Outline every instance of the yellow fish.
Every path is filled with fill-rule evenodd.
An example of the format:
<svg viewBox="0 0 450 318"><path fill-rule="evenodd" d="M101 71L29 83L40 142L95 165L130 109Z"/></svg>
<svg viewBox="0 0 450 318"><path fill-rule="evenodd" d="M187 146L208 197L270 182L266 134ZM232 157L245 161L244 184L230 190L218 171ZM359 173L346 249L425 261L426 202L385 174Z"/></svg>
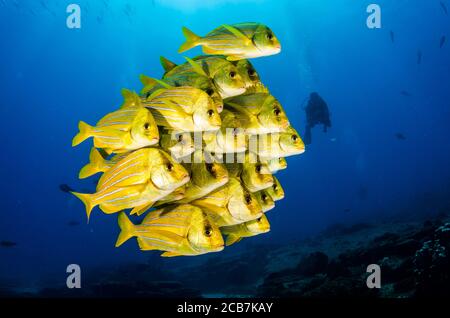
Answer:
<svg viewBox="0 0 450 318"><path fill-rule="evenodd" d="M158 126L163 126L170 130L174 130L186 132L219 130L221 123L221 119L216 107L210 97L204 92L199 89L192 87L171 87L173 88L161 89L155 92L147 99L142 104L150 110Z"/></svg>
<svg viewBox="0 0 450 318"><path fill-rule="evenodd" d="M95 147L93 147L90 152L89 159L89 163L82 168L79 173L79 178L82 179L89 177L99 172L105 172L113 166L119 161L127 156L130 152L123 153L114 155L111 159L105 159Z"/></svg>
<svg viewBox="0 0 450 318"><path fill-rule="evenodd" d="M246 88L252 87L256 85L262 85L259 75L249 60L245 59L246 60L233 61L232 64L236 66L236 70L242 79ZM205 63L202 60L206 61L206 69L210 69L209 64L208 66L208 61L217 61L220 59L225 60L228 58L225 56L218 56L202 55L192 59L198 63ZM175 64L173 63L171 64L172 68Z"/></svg>
<svg viewBox="0 0 450 318"><path fill-rule="evenodd" d="M201 207L210 217L213 222L219 227L238 224L258 218L262 215L262 209L258 201L253 194L244 188L238 179L234 178L230 178L228 183L198 200L192 201L191 204Z"/></svg>
<svg viewBox="0 0 450 318"><path fill-rule="evenodd" d="M253 92L229 98L224 100L224 111L227 110L233 114L221 112L223 127L235 127L238 125L245 129L247 134L262 134L279 132L283 132L289 127L290 123L284 110L280 104L273 96L268 93L262 92Z"/></svg>
<svg viewBox="0 0 450 318"><path fill-rule="evenodd" d="M208 94L213 101L219 113L223 110L223 100L221 96L217 87L209 77L193 72L189 73L177 74L165 78L159 83L154 79L144 75L140 75L140 79L144 87L141 91L141 94L147 98L154 92L157 90L165 87L162 83L175 87L186 86L194 87L199 89L203 91Z"/></svg>
<svg viewBox="0 0 450 318"><path fill-rule="evenodd" d="M159 142L159 135L156 123L151 113L148 109L138 106L133 105L108 114L105 116L93 127L82 121L79 122L79 133L73 139L72 146L76 146L88 138L93 137L95 147L105 149L107 153L119 153L153 145Z"/></svg>
<svg viewBox="0 0 450 318"><path fill-rule="evenodd" d="M179 160L190 155L195 151L195 147L193 138L190 132L184 132L172 131L161 129L160 134L160 146L171 155L175 159Z"/></svg>
<svg viewBox="0 0 450 318"><path fill-rule="evenodd" d="M278 54L281 50L281 46L279 41L270 28L260 23L249 22L230 25L223 25L210 32L205 37L200 37L185 27L183 27L183 33L186 38L186 42L179 48L179 53L186 51L197 46L202 46L204 53L214 55L226 55L228 60L232 61L247 58L253 58Z"/></svg>
<svg viewBox="0 0 450 318"><path fill-rule="evenodd" d="M224 185L229 181L228 172L224 165L214 161L209 157L207 153L203 153L201 150L197 150L193 155L192 162L183 164L186 169L190 174L190 180L186 185L186 191L183 199L178 202L183 203L187 203L203 197L209 193Z"/></svg>
<svg viewBox="0 0 450 318"><path fill-rule="evenodd" d="M242 238L255 236L261 234L266 233L270 231L270 224L266 216L262 214L262 216L254 220L243 223L236 225L224 227L220 228L222 234L227 236L226 241L226 246L229 246L242 240Z"/></svg>
<svg viewBox="0 0 450 318"><path fill-rule="evenodd" d="M165 257L199 255L211 252L217 252L223 250L224 244L220 231L217 227L200 208L186 204L169 206L156 211L153 211L147 215L140 225L134 225L123 212L119 214L118 223L121 230L116 243L116 247L121 245L130 238L136 237L141 250L159 250L164 252L161 256Z"/></svg>
<svg viewBox="0 0 450 318"><path fill-rule="evenodd" d="M274 182L273 177L267 165L261 162L254 156L250 154L246 154L244 159L242 163L237 162L233 163L226 163L227 168L230 176L236 177L241 179L244 185L250 192L254 192L265 189L273 185Z"/></svg>
<svg viewBox="0 0 450 318"><path fill-rule="evenodd" d="M278 179L274 176L273 177L274 182L272 186L266 189L267 192L275 202L276 201L283 199L285 195L284 192L284 191Z"/></svg>
<svg viewBox="0 0 450 318"><path fill-rule="evenodd" d="M195 151L194 142L192 138L191 133L183 132L168 131L160 128L159 137L160 135L159 145L161 148L177 160L190 155ZM94 146L91 150L89 157L89 163L82 168L79 173L79 178L82 179L89 177L100 172L105 172L130 153L131 152L122 153L114 155L111 159L105 159Z"/></svg>
<svg viewBox="0 0 450 318"><path fill-rule="evenodd" d="M256 70L249 60L245 59L241 60L232 62L237 68L239 73L243 79L245 84L246 88L250 88L256 85L262 85L259 74L258 74Z"/></svg>
<svg viewBox="0 0 450 318"><path fill-rule="evenodd" d="M216 132L207 132L203 133L203 140L202 149L206 152L213 153L218 155L228 153L236 153L245 152L247 148L247 142L245 134L243 129L237 128L222 128Z"/></svg>
<svg viewBox="0 0 450 318"><path fill-rule="evenodd" d="M152 148L144 148L131 153L117 163L103 174L98 183L97 188L97 192L92 194L86 194L71 192L76 196L85 204L88 219L93 208L98 205L102 211L108 214L117 212L129 208L133 208L132 213L143 213L155 202L189 181L189 176L186 170L179 164L174 161L171 157L161 150Z"/></svg>
<svg viewBox="0 0 450 318"><path fill-rule="evenodd" d="M277 157L279 158L274 158L264 162L263 160L262 162L266 163L271 173L274 174L279 171L287 168L287 163L286 159L282 157Z"/></svg>
<svg viewBox="0 0 450 318"><path fill-rule="evenodd" d="M286 157L303 153L305 150L305 146L301 138L295 129L291 127L288 127L285 132L281 132L277 133L256 135L250 137L248 146L249 150L255 153L263 160L268 160L279 157Z"/></svg>
<svg viewBox="0 0 450 318"><path fill-rule="evenodd" d="M269 194L266 188L265 190L261 190L254 193L255 196L260 204L262 208L262 211L265 213L269 211L275 207L275 203L271 196Z"/></svg>
<svg viewBox="0 0 450 318"><path fill-rule="evenodd" d="M246 85L238 71L237 67L232 63L220 57L212 56L207 56L194 59L186 58L187 62L177 66L165 74L163 80L175 77L201 75L210 78L217 88L220 95L223 98L240 95L244 93L246 89Z"/></svg>

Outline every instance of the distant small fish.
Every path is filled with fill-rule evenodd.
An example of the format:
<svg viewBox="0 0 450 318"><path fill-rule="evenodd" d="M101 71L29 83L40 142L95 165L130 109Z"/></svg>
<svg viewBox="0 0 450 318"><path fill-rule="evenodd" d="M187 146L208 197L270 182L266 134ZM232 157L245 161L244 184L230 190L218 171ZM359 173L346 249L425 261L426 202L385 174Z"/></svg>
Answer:
<svg viewBox="0 0 450 318"><path fill-rule="evenodd" d="M422 52L419 50L417 53L417 64L420 65L422 61Z"/></svg>
<svg viewBox="0 0 450 318"><path fill-rule="evenodd" d="M8 241L0 241L0 247L9 248L17 246L17 243L16 242Z"/></svg>
<svg viewBox="0 0 450 318"><path fill-rule="evenodd" d="M446 36L442 36L440 40L440 47L441 49L444 45L446 41Z"/></svg>
<svg viewBox="0 0 450 318"><path fill-rule="evenodd" d="M391 42L394 43L395 41L395 35L393 31L391 29L390 34Z"/></svg>
<svg viewBox="0 0 450 318"><path fill-rule="evenodd" d="M76 221L70 221L66 224L70 226L76 226L80 225L80 222Z"/></svg>
<svg viewBox="0 0 450 318"><path fill-rule="evenodd" d="M338 139L334 137L332 138L329 139L331 140L329 141L334 142Z"/></svg>
<svg viewBox="0 0 450 318"><path fill-rule="evenodd" d="M444 4L441 0L440 2L440 6L441 4L442 9L446 15L448 15L448 11L446 6L445 3Z"/></svg>
<svg viewBox="0 0 450 318"><path fill-rule="evenodd" d="M400 92L401 95L407 97L411 97L411 94L407 91L404 90Z"/></svg>
<svg viewBox="0 0 450 318"><path fill-rule="evenodd" d="M62 185L59 185L60 190L66 193L69 193L74 191L69 185L65 184L60 184Z"/></svg>
<svg viewBox="0 0 450 318"><path fill-rule="evenodd" d="M400 133L396 133L395 135L397 139L402 140L406 140L406 136L404 134Z"/></svg>

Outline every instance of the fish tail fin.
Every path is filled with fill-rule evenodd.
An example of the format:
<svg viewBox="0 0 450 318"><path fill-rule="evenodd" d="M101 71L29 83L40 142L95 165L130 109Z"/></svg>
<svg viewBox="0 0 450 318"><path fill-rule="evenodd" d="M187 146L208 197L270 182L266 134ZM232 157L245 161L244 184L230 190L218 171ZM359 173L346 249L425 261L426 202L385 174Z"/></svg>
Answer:
<svg viewBox="0 0 450 318"><path fill-rule="evenodd" d="M89 221L90 215L92 211L93 207L97 206L94 204L92 194L86 194L74 192L70 192L82 201L86 208L86 212L88 220L89 223Z"/></svg>
<svg viewBox="0 0 450 318"><path fill-rule="evenodd" d="M168 72L177 66L175 63L162 56L160 56L160 62L165 72Z"/></svg>
<svg viewBox="0 0 450 318"><path fill-rule="evenodd" d="M73 147L76 146L88 138L92 136L92 129L93 127L82 121L80 121L78 125L79 130L78 134L74 137L72 141L72 145Z"/></svg>
<svg viewBox="0 0 450 318"><path fill-rule="evenodd" d="M241 241L242 238L236 235L228 235L226 241L226 246L229 246L238 242Z"/></svg>
<svg viewBox="0 0 450 318"><path fill-rule="evenodd" d="M124 99L124 101L120 108L134 107L139 106L141 105L139 96L134 92L128 89L123 88L121 92Z"/></svg>
<svg viewBox="0 0 450 318"><path fill-rule="evenodd" d="M185 27L183 27L182 30L184 35L186 39L186 42L181 45L178 51L178 53L181 53L190 49L198 45L200 43L198 43L201 38L202 37L200 37Z"/></svg>
<svg viewBox="0 0 450 318"><path fill-rule="evenodd" d="M80 170L79 175L79 179L83 179L91 176L99 172L102 172L109 168L106 164L105 160L98 150L94 147L91 150L89 157L89 163L87 164Z"/></svg>
<svg viewBox="0 0 450 318"><path fill-rule="evenodd" d="M124 212L120 212L118 216L118 224L121 230L118 237L116 242L115 247L119 247L120 246L125 242L134 236L135 236L135 226L130 220Z"/></svg>

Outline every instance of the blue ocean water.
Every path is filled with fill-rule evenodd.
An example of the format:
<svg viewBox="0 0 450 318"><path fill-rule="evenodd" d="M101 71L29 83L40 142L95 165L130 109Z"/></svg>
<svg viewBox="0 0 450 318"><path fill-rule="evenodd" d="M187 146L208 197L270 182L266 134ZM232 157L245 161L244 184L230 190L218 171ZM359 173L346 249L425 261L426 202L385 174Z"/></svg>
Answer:
<svg viewBox="0 0 450 318"><path fill-rule="evenodd" d="M118 229L116 217L95 210L87 225L84 207L78 199L60 190L59 185L65 183L82 192L94 191L96 178L78 181L78 171L86 162L91 145L88 141L73 149L70 145L80 119L93 124L105 114L117 108L122 103L121 88L140 89L139 74L160 77L164 73L158 61L161 55L181 64L184 55L194 57L202 52L198 48L180 55L176 51L184 39L180 27L187 26L198 34L205 34L220 24L256 21L269 25L282 43L282 53L252 60L263 81L283 105L293 126L302 134L305 126L304 106L310 93L315 90L327 101L331 114L332 128L325 134L320 127L313 128L313 141L302 155L288 158L288 168L277 175L287 195L270 213L271 232L242 242L221 252L225 255L240 250L249 250L258 244L287 244L316 233L332 224L376 221L394 217L407 219L412 215L438 213L450 190L450 124L450 75L449 42L440 49L439 42L443 35L449 37L450 17L444 13L438 1L375 1L382 7L382 29L369 29L366 25L368 1L350 0L290 1L286 0L224 1L171 0L106 1L29 1L2 0L0 4L0 29L1 39L0 66L2 134L0 240L17 242L15 248L0 248L0 280L29 289L65 282L67 264L76 263L87 271L96 267L112 268L126 262L146 262L151 253L142 253L133 240L118 249L114 247ZM66 8L69 3L78 3L82 11L81 29L68 29ZM164 259L164 262L184 266L210 256L200 256L193 258ZM395 137L398 132L406 136L404 141ZM416 63L419 50L422 55L421 64ZM68 226L69 221L79 222L79 226ZM391 30L396 35L393 42L390 37Z"/></svg>

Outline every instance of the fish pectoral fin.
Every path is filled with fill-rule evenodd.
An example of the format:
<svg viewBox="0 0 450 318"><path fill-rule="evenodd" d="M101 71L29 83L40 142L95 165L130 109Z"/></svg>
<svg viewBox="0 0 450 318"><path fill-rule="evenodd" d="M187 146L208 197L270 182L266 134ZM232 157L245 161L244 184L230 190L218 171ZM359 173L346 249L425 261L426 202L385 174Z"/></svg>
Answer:
<svg viewBox="0 0 450 318"><path fill-rule="evenodd" d="M225 24L222 26L238 38L242 40L243 40L245 45L249 45L252 41L246 35L236 28L232 26Z"/></svg>
<svg viewBox="0 0 450 318"><path fill-rule="evenodd" d="M242 240L242 237L235 235L228 235L226 241L226 246L230 246L231 245L237 243Z"/></svg>
<svg viewBox="0 0 450 318"><path fill-rule="evenodd" d="M172 257L181 256L183 255L175 252L165 252L161 254L161 257Z"/></svg>

